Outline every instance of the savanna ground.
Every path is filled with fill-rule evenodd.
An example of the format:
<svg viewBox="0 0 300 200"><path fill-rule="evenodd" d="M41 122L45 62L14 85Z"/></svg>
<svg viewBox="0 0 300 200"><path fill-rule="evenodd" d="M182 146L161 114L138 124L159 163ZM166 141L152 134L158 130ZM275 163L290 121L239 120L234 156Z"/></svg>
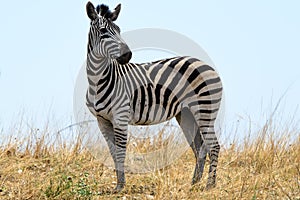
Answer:
<svg viewBox="0 0 300 200"><path fill-rule="evenodd" d="M217 174L217 185L215 189L205 190L208 168L206 164L204 176L199 184L190 186L195 161L192 151L188 151L171 165L159 170L145 174L127 174L127 184L124 191L115 195L110 192L116 183L115 172L102 164L87 151L81 148L80 138L72 145L63 144L55 145L51 144L43 137L21 141L12 137L10 141L1 147L0 154L0 199L123 199L232 199L300 199L300 139L299 132L282 131L279 133L267 124L252 137L240 142L234 142L228 146L222 145ZM19 145L25 146L23 150L18 149ZM141 143L141 148L145 149L145 145ZM293 140L288 136L293 135Z"/></svg>

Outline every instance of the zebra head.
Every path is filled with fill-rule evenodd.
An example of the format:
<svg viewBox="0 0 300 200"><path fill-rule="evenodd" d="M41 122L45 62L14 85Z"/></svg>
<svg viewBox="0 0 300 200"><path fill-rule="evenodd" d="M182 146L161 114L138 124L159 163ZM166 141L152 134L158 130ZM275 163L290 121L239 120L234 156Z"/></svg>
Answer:
<svg viewBox="0 0 300 200"><path fill-rule="evenodd" d="M89 34L88 51L90 53L92 52L98 56L117 60L119 64L125 64L129 62L132 56L132 53L128 46L120 36L120 28L113 22L117 19L121 9L121 3L116 7L112 13L107 6L102 4L97 6L96 9L91 2L87 2L86 8L87 14L91 21L91 25Z"/></svg>

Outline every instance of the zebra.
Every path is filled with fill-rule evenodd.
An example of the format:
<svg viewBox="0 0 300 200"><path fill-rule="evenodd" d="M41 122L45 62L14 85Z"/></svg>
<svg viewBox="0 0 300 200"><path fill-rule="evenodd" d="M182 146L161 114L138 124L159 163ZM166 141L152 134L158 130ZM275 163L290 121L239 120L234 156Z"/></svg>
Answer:
<svg viewBox="0 0 300 200"><path fill-rule="evenodd" d="M118 192L125 188L125 178L124 165L126 153L128 125L150 125L164 122L175 117L192 149L196 160L192 184L193 185L199 182L202 176L207 154L209 155L210 163L206 189L216 186L216 173L220 148L214 129L214 124L220 107L223 87L219 75L213 68L197 58L187 56L168 58L152 62L139 64L130 63L132 52L120 35L120 28L115 24L121 9L121 4L117 5L112 12L107 5L101 4L96 7L90 1L86 5L86 11L90 21L90 27L88 35L86 72L89 84L86 95L86 104L89 110L97 120L99 128L107 143L114 162L117 179L117 184L113 191Z"/></svg>

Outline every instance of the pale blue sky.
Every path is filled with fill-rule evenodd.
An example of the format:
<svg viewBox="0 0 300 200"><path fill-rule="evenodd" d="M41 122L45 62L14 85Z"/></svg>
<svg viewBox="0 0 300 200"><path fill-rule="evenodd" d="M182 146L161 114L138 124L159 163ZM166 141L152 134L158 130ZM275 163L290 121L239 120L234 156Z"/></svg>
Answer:
<svg viewBox="0 0 300 200"><path fill-rule="evenodd" d="M289 88L280 111L283 118L287 120L299 104L300 94L300 1L283 1L275 0L261 1L257 0L247 1L229 0L225 1L209 0L211 1L194 0L178 3L174 1L137 1L107 0L105 1L91 1L95 4L106 3L112 8L122 2L122 10L117 23L123 32L141 28L160 28L172 30L187 36L199 44L208 54L215 63L224 83L226 98L226 126L229 127L242 117L250 117L254 124L259 124L266 117L264 113L272 111L271 101L274 106L281 95ZM58 120L63 121L61 126L68 125L71 120L73 91L77 74L86 57L86 47L89 22L85 12L85 5L87 1L73 1L69 0L59 1L46 1L29 0L25 1L7 1L1 3L0 12L1 35L0 40L0 53L1 57L0 68L0 93L1 97L0 112L0 128L8 124L12 124L20 112L24 114L26 120L32 118L39 121L53 116Z"/></svg>

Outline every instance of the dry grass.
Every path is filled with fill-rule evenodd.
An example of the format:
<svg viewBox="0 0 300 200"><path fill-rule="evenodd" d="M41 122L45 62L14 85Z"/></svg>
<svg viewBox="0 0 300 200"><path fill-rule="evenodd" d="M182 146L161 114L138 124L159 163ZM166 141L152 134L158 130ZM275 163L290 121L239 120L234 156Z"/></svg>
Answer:
<svg viewBox="0 0 300 200"><path fill-rule="evenodd" d="M158 171L145 174L127 174L127 186L121 194L111 194L110 190L114 187L116 179L114 171L105 167L91 156L88 152L80 149L80 139L74 145L70 146L63 144L54 146L46 143L44 137L35 140L29 139L22 142L26 149L18 150L19 141L11 141L0 149L0 199L300 199L300 137L298 132L292 134L298 134L291 143L285 136L292 133L274 133L269 127L264 127L254 138L246 140L242 143L234 143L227 147L222 147L219 161L217 187L208 191L204 189L207 176L207 167L205 171L205 175L200 184L193 186L190 185L194 164L194 157L191 150L188 151L172 165ZM145 150L145 145L142 145L143 149L141 151Z"/></svg>

